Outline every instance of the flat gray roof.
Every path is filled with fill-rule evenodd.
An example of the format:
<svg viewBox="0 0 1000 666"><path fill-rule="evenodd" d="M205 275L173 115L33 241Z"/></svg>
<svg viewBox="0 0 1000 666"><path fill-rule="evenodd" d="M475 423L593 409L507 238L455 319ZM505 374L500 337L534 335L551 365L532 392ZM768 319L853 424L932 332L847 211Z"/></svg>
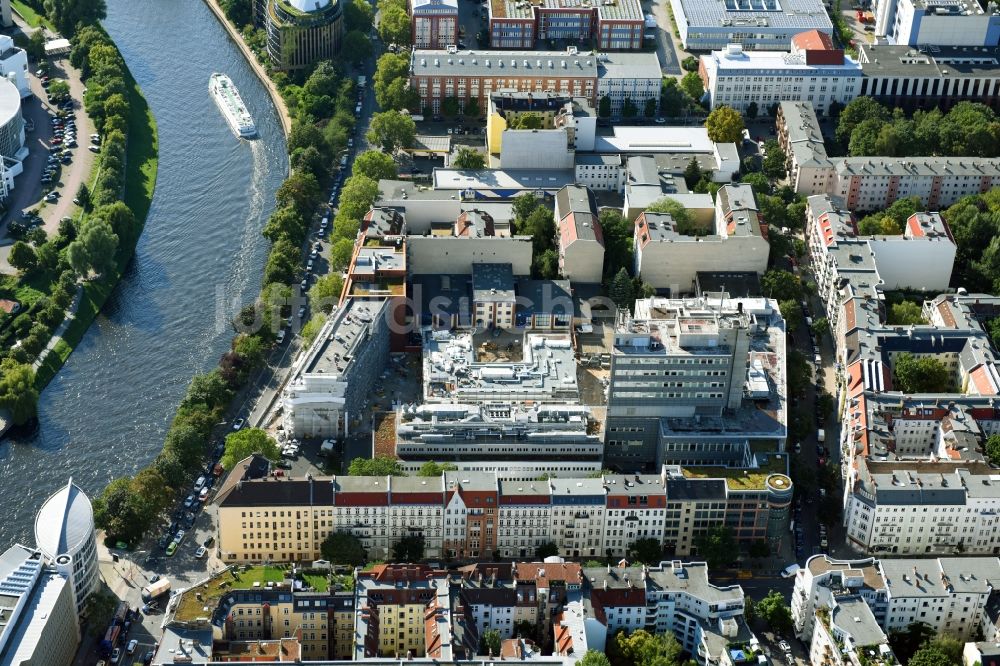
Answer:
<svg viewBox="0 0 1000 666"><path fill-rule="evenodd" d="M513 76L528 76L559 73L563 76L598 78L597 56L592 52L571 54L566 51L502 51L460 50L452 54L445 50L435 50L415 49L411 58L411 73L416 76L502 76L506 74Z"/></svg>
<svg viewBox="0 0 1000 666"><path fill-rule="evenodd" d="M296 375L303 374L323 373L328 376L337 377L345 374L354 358L354 350L367 341L369 328L376 318L385 315L386 301L376 301L347 299L342 306L324 325L313 345L309 350L303 364L297 367ZM292 382L297 379L293 375Z"/></svg>
<svg viewBox="0 0 1000 666"><path fill-rule="evenodd" d="M943 77L990 77L1000 75L1000 47L961 47L931 46L915 47L904 45L880 45L860 44L859 57L863 74L869 76L938 78Z"/></svg>
<svg viewBox="0 0 1000 666"><path fill-rule="evenodd" d="M732 30L763 28L788 29L825 29L828 33L832 26L825 8L820 0L680 0L686 22L691 28L704 27L717 30L728 28ZM723 23L728 20L729 24Z"/></svg>

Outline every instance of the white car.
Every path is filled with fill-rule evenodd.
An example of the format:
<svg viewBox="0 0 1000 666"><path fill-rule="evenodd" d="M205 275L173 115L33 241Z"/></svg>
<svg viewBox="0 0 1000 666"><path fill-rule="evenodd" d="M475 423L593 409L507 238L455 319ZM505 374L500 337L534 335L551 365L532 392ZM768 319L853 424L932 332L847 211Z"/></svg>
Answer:
<svg viewBox="0 0 1000 666"><path fill-rule="evenodd" d="M785 640L781 640L779 643L779 647L782 651L786 653L790 653L791 651L790 645Z"/></svg>
<svg viewBox="0 0 1000 666"><path fill-rule="evenodd" d="M204 558L207 554L207 550L204 546L200 546L196 551L194 556L198 559Z"/></svg>
<svg viewBox="0 0 1000 666"><path fill-rule="evenodd" d="M133 654L138 646L138 642L135 638L127 644L126 650L127 654Z"/></svg>

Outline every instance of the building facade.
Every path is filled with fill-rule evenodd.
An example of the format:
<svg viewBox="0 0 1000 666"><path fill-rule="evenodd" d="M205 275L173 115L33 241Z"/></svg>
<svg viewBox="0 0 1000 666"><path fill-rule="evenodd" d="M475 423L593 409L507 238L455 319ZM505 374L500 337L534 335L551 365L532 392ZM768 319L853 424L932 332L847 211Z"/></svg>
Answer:
<svg viewBox="0 0 1000 666"><path fill-rule="evenodd" d="M635 0L621 0L612 4L582 4L566 0L546 0L536 3L526 3L519 0L504 0L488 4L490 45L496 49L534 49L538 40L565 42L582 48L592 42L599 50L637 50L642 48L644 24L642 6Z"/></svg>
<svg viewBox="0 0 1000 666"><path fill-rule="evenodd" d="M603 275L604 257L604 243L602 230L598 218L595 196L588 188L577 185L569 185L560 190L555 199L555 219L557 231L559 258L559 273L572 282L600 283Z"/></svg>
<svg viewBox="0 0 1000 666"><path fill-rule="evenodd" d="M414 48L437 49L445 49L458 43L458 0L411 0L410 5L411 37L411 43Z"/></svg>
<svg viewBox="0 0 1000 666"><path fill-rule="evenodd" d="M38 548L49 562L70 582L77 610L81 614L89 596L98 586L98 560L93 510L89 499L80 487L70 480L64 487L49 497L36 515L35 526L35 538Z"/></svg>
<svg viewBox="0 0 1000 666"><path fill-rule="evenodd" d="M1000 13L995 5L989 5L985 8L977 2L953 2L934 0L879 0L875 5L875 34L894 45L923 46L932 45L939 46L996 47L1000 41Z"/></svg>
<svg viewBox="0 0 1000 666"><path fill-rule="evenodd" d="M279 70L295 70L307 68L321 60L332 60L339 52L344 31L343 20L343 4L341 0L255 0L252 4L255 24L265 29L267 37L266 46L273 65Z"/></svg>

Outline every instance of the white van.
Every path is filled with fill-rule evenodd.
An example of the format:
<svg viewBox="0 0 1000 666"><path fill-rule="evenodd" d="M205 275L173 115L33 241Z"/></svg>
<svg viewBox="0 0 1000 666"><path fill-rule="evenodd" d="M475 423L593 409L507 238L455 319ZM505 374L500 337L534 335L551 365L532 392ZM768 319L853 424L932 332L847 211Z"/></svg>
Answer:
<svg viewBox="0 0 1000 666"><path fill-rule="evenodd" d="M194 488L195 491L198 492L204 487L207 480L205 476L200 476L196 481Z"/></svg>

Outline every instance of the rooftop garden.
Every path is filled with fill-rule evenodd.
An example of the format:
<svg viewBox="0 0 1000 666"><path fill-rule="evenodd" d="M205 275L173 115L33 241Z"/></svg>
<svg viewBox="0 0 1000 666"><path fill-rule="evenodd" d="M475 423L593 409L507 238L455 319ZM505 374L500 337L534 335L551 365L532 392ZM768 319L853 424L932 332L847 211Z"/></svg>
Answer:
<svg viewBox="0 0 1000 666"><path fill-rule="evenodd" d="M190 588L181 594L175 612L175 620L183 622L193 621L201 617L210 617L221 599L231 590L251 589L255 587L264 587L269 583L282 583L285 579L286 569L281 566L266 565L244 568L233 566L201 584Z"/></svg>
<svg viewBox="0 0 1000 666"><path fill-rule="evenodd" d="M725 467L719 466L684 467L683 472L686 478L724 478L729 488L735 490L764 490L767 477L773 474L787 474L784 456L771 454L761 466L755 469Z"/></svg>

